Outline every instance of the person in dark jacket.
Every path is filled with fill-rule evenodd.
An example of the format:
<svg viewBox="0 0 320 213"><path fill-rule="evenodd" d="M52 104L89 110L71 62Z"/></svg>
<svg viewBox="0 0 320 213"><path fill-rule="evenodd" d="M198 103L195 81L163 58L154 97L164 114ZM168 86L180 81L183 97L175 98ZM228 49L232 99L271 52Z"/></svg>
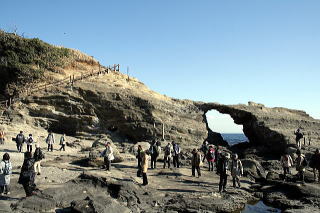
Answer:
<svg viewBox="0 0 320 213"><path fill-rule="evenodd" d="M41 149L39 144L36 144L36 149L34 153L34 157L35 163L34 162L35 174L36 172L38 176L39 175L41 174L41 160L45 158L45 157Z"/></svg>
<svg viewBox="0 0 320 213"><path fill-rule="evenodd" d="M22 166L18 183L23 185L23 187L25 191L27 197L31 196L35 194L36 187L35 182L34 160L32 157L32 153L30 152L25 152L24 155L24 161Z"/></svg>
<svg viewBox="0 0 320 213"><path fill-rule="evenodd" d="M220 175L219 189L219 193L224 192L226 192L227 179L229 174L230 174L230 165L229 158L230 160L230 155L231 154L227 153L219 160L218 169L218 171Z"/></svg>
<svg viewBox="0 0 320 213"><path fill-rule="evenodd" d="M18 152L22 152L22 148L23 144L26 140L25 135L24 137L23 131L19 131L21 132L16 136L16 144Z"/></svg>
<svg viewBox="0 0 320 213"><path fill-rule="evenodd" d="M172 154L173 158L173 163L174 167L179 168L180 166L180 159L179 161L181 149L180 148L173 140L172 142L173 150Z"/></svg>
<svg viewBox="0 0 320 213"><path fill-rule="evenodd" d="M137 164L138 169L137 174L138 177L141 177L142 173L142 168L141 164L142 160L143 150L141 145L138 145L138 148L136 157L138 161L138 166Z"/></svg>
<svg viewBox="0 0 320 213"><path fill-rule="evenodd" d="M215 160L216 170L216 174L219 175L219 168L218 170L220 160L222 159L222 155L221 148L220 146L217 146L215 152Z"/></svg>
<svg viewBox="0 0 320 213"><path fill-rule="evenodd" d="M316 181L317 175L318 172L318 181L320 184L320 152L318 148L317 148L315 152L315 154L313 154L310 160L309 166L313 169L314 177L314 181Z"/></svg>
<svg viewBox="0 0 320 213"><path fill-rule="evenodd" d="M157 159L159 155L161 152L161 146L159 146L159 142L158 144L154 139L152 146L151 144L149 151L151 155L151 169L156 169L156 165Z"/></svg>
<svg viewBox="0 0 320 213"><path fill-rule="evenodd" d="M198 175L199 178L201 175L200 165L201 163L201 156L200 152L196 149L193 149L192 154L192 158L191 162L192 168L192 176L195 177L195 171L197 171Z"/></svg>

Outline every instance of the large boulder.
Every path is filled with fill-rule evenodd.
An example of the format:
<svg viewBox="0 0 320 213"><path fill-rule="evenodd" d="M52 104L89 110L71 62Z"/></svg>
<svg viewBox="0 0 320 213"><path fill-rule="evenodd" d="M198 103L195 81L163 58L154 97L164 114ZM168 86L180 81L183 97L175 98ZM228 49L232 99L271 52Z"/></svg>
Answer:
<svg viewBox="0 0 320 213"><path fill-rule="evenodd" d="M251 177L257 180L264 179L266 178L266 173L262 166L261 165L257 160L251 159L243 159L242 162L243 167L244 171L244 175L247 176Z"/></svg>

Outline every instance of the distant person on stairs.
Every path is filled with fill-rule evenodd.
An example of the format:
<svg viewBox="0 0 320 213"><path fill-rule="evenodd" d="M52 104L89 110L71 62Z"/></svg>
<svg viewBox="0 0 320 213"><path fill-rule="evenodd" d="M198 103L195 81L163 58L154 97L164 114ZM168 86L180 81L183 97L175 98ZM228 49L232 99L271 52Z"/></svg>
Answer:
<svg viewBox="0 0 320 213"><path fill-rule="evenodd" d="M66 136L67 135L63 134L60 139L60 146L61 146L59 150L61 151L61 150L65 151L66 140Z"/></svg>
<svg viewBox="0 0 320 213"><path fill-rule="evenodd" d="M0 131L0 145L3 145L5 140L5 134L3 130L1 128Z"/></svg>
<svg viewBox="0 0 320 213"><path fill-rule="evenodd" d="M24 161L21 170L18 182L20 184L22 184L25 191L27 197L31 196L35 194L36 187L35 182L34 160L32 157L32 153L30 152L25 152L24 155Z"/></svg>
<svg viewBox="0 0 320 213"><path fill-rule="evenodd" d="M25 135L24 137L23 131L19 131L21 132L16 136L16 144L18 152L22 152L22 148L23 144L26 140Z"/></svg>
<svg viewBox="0 0 320 213"><path fill-rule="evenodd" d="M45 157L41 149L39 144L37 142L36 147L34 154L34 158L35 162L34 164L35 174L36 172L38 176L39 175L41 174L41 159L42 161Z"/></svg>
<svg viewBox="0 0 320 213"><path fill-rule="evenodd" d="M53 133L51 132L53 131L50 131L47 137L46 142L48 145L48 151L54 152L53 151L53 145L55 142L55 138Z"/></svg>
<svg viewBox="0 0 320 213"><path fill-rule="evenodd" d="M193 149L192 154L192 158L191 162L192 168L192 176L195 177L195 171L197 171L198 175L199 178L201 175L200 165L202 161L200 152L196 149Z"/></svg>
<svg viewBox="0 0 320 213"><path fill-rule="evenodd" d="M29 136L26 141L27 146L27 150L28 152L32 152L32 146L34 142L34 140L32 134L29 134Z"/></svg>
<svg viewBox="0 0 320 213"><path fill-rule="evenodd" d="M101 153L101 156L104 157L105 169L108 171L112 170L111 169L111 161L114 160L113 149L110 142L107 142L105 150Z"/></svg>
<svg viewBox="0 0 320 213"><path fill-rule="evenodd" d="M10 186L9 188L10 182L10 176L12 173L12 166L10 160L10 155L7 153L6 152L3 156L3 159L0 164L0 195L7 194L9 195L10 193Z"/></svg>

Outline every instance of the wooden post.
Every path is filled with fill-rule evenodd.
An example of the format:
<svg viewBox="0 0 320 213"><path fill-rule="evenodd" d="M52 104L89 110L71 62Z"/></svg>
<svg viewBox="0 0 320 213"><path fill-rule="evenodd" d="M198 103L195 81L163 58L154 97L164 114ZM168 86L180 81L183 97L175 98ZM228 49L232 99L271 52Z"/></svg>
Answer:
<svg viewBox="0 0 320 213"><path fill-rule="evenodd" d="M114 71L116 71L116 65L114 63Z"/></svg>
<svg viewBox="0 0 320 213"><path fill-rule="evenodd" d="M98 62L99 70L99 74L101 71L101 69L100 62Z"/></svg>
<svg viewBox="0 0 320 213"><path fill-rule="evenodd" d="M70 83L72 83L72 78L70 74Z"/></svg>
<svg viewBox="0 0 320 213"><path fill-rule="evenodd" d="M165 137L165 132L164 123L162 123L162 138L164 141Z"/></svg>

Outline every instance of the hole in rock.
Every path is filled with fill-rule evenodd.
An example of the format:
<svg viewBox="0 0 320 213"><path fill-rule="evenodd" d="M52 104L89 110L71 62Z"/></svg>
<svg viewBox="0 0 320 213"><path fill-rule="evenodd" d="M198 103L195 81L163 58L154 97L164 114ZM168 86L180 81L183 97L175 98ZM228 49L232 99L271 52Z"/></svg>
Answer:
<svg viewBox="0 0 320 213"><path fill-rule="evenodd" d="M210 130L217 133L220 133L224 140L227 141L230 146L240 143L249 141L247 137L245 135L243 131L243 126L235 123L231 116L227 114L223 114L215 110L211 110L206 113L206 116L208 124Z"/></svg>

